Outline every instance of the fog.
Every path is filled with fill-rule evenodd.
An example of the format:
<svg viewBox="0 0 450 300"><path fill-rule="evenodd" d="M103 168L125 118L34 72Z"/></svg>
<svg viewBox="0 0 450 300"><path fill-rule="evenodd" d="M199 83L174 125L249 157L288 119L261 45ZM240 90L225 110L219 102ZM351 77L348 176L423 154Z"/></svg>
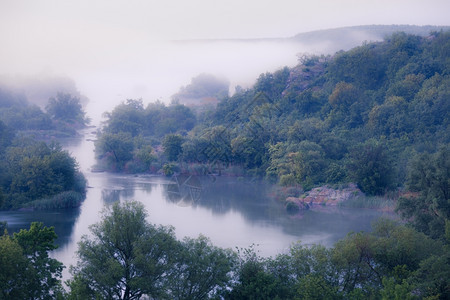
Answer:
<svg viewBox="0 0 450 300"><path fill-rule="evenodd" d="M297 42L285 40L264 40L254 41L219 40L215 41L166 41L141 43L133 49L125 44L123 48L112 53L95 53L95 56L79 61L73 53L57 56L46 62L46 67L40 70L40 65L33 65L33 61L15 66L14 70L21 74L28 74L28 80L15 76L3 76L3 82L9 82L14 87L19 88L22 83L30 88L35 88L36 84L30 84L30 78L48 78L48 81L55 82L54 77L68 77L74 80L79 91L90 99L86 108L90 117L94 120L98 120L103 112L112 110L114 106L127 99L143 99L144 103L152 102L158 100L169 103L172 95L176 93L181 87L189 84L192 78L202 73L206 73L225 78L230 82L230 94L237 85L245 88L250 87L261 73L272 72L285 66L293 66L297 64L299 54L317 52L313 45L308 47ZM55 85L55 89L62 88L67 90L67 86ZM29 99L35 102L42 103L42 99ZM28 97L37 93L27 92ZM24 91L28 88L23 86Z"/></svg>
<svg viewBox="0 0 450 300"><path fill-rule="evenodd" d="M95 120L101 113L128 98L142 98L146 104L158 99L167 103L180 87L189 84L191 78L203 72L225 77L230 81L231 92L236 85L250 86L261 73L295 65L299 53L328 52L337 45L302 44L286 39L302 32L347 26L381 24L449 25L450 2L445 0L356 1L352 0L335 1L331 0L306 1L290 0L209 1L203 0L182 1L102 0L95 1L1 0L0 5L0 78L11 83L18 78L68 78L74 81L79 92L89 98L88 114ZM363 35L359 40L372 39ZM266 38L282 38L276 40Z"/></svg>
<svg viewBox="0 0 450 300"><path fill-rule="evenodd" d="M82 76L78 75L78 85L81 90L89 95L90 101L89 106L91 112L96 112L100 109L113 105L128 98L142 98L144 103L159 100L169 104L172 95L176 93L181 87L189 84L192 78L202 73L209 73L221 77L225 77L230 83L230 90L231 94L236 85L247 87L251 86L259 75L264 72L273 71L286 65L291 67L297 63L297 58L296 54L302 51L302 47L295 43L247 42L238 42L226 41L206 42L163 42L144 47L137 51L136 56L125 57L110 67L107 62L104 67L96 69Z"/></svg>

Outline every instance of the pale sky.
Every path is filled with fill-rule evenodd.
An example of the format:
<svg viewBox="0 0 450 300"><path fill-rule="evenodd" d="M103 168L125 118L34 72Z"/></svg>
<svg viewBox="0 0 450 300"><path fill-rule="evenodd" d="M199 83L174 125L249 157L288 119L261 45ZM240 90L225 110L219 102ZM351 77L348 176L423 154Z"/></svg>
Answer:
<svg viewBox="0 0 450 300"><path fill-rule="evenodd" d="M144 37L152 39L247 38L274 37L287 37L306 31L356 25L389 24L438 25L450 25L450 0L296 0L178 0L49 0L0 0L0 25L2 37L14 35L18 40L38 41L32 39L45 37L49 40L74 38L78 41L85 41L95 35L102 35L102 39L109 40L116 34L121 37L127 35Z"/></svg>
<svg viewBox="0 0 450 300"><path fill-rule="evenodd" d="M129 86L115 94L136 96L130 90L161 89L165 81L155 82L156 75L148 73L150 69L167 68L167 63L183 65L180 70L170 69L163 75L178 85L194 75L185 71L196 66L195 72L199 72L201 63L196 64L192 49L175 50L163 47L160 42L168 40L290 37L302 32L347 26L381 24L450 25L450 0L296 0L218 0L69 0L0 0L0 75L11 74L53 72L74 78L84 88L93 90L86 82L100 86ZM210 57L210 61L202 62L208 67L221 56L210 56L211 49L204 49L200 56ZM163 92L150 94L143 92L144 96L154 97L165 96ZM234 51L233 56L238 58L240 50L230 48L227 55ZM288 64L296 58L286 61L281 60L272 64ZM187 73L177 79L174 72ZM227 62L227 69L234 63ZM237 61L235 67L243 67ZM254 69L254 73L265 70ZM271 57L268 51L264 57ZM283 53L282 57L292 55Z"/></svg>

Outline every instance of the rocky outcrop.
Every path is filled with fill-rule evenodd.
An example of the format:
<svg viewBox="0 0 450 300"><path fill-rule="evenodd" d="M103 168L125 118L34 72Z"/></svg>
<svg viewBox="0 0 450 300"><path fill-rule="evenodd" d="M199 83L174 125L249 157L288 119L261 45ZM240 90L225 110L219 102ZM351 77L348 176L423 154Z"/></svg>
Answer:
<svg viewBox="0 0 450 300"><path fill-rule="evenodd" d="M286 203L292 210L293 204L297 206L299 210L303 210L311 208L315 206L335 206L345 201L355 197L359 197L364 195L358 187L354 184L350 184L345 188L339 189L335 189L325 186L315 188L303 194L298 197L290 197L286 198Z"/></svg>

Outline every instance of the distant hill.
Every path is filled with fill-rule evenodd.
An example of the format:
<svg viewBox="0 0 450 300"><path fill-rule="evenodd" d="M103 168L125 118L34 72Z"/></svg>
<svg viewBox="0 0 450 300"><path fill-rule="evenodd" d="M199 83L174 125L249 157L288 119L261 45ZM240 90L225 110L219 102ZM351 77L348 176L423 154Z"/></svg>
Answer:
<svg viewBox="0 0 450 300"><path fill-rule="evenodd" d="M341 50L347 50L360 45L365 41L371 42L380 41L396 32L403 32L420 36L428 36L431 32L445 30L443 31L450 30L450 26L427 26L405 25L366 25L362 26L355 26L338 28L300 33L289 39L288 40L308 45L317 45L329 52L335 52Z"/></svg>
<svg viewBox="0 0 450 300"><path fill-rule="evenodd" d="M333 54L338 51L343 50L345 51L361 45L365 42L371 42L382 41L386 37L391 35L396 32L403 32L423 37L427 36L432 32L446 31L450 30L450 26L433 26L429 25L425 26L409 25L363 25L359 26L354 26L320 30L300 33L292 37L284 38L268 38L246 39L210 39L182 40L174 41L177 43L213 43L217 42L252 43L256 42L263 43L290 43L299 44L300 48L304 48L305 45L312 53L319 54Z"/></svg>

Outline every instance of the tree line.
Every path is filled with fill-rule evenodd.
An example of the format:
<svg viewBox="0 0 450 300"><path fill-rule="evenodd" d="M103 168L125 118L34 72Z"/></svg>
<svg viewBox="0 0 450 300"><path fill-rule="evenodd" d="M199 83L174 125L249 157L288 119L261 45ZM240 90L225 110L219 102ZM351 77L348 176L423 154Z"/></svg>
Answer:
<svg viewBox="0 0 450 300"><path fill-rule="evenodd" d="M49 98L44 110L40 107L34 104L29 103L26 96L8 89L0 86L0 120L6 125L15 131L26 132L30 132L36 135L43 132L46 137L53 136L64 137L77 135L76 130L86 126L90 120L86 116L79 98L68 93L59 92L53 97Z"/></svg>
<svg viewBox="0 0 450 300"><path fill-rule="evenodd" d="M22 230L10 237L6 232L0 239L0 294L3 299L174 299L446 299L450 296L449 229L445 239L433 239L411 227L384 218L376 222L371 233L352 233L329 248L319 245L306 246L299 243L293 244L287 252L271 257L260 257L255 246L234 250L216 247L205 237L176 239L173 228L151 224L147 220L148 216L140 202L129 201L122 203L117 202L105 210L101 221L90 227L91 235L82 237L78 247L76 264L70 267L71 278L66 282L67 290L63 288L60 280L63 265L49 256L50 251L56 248L54 229L45 227L40 223L32 223L30 230Z"/></svg>

